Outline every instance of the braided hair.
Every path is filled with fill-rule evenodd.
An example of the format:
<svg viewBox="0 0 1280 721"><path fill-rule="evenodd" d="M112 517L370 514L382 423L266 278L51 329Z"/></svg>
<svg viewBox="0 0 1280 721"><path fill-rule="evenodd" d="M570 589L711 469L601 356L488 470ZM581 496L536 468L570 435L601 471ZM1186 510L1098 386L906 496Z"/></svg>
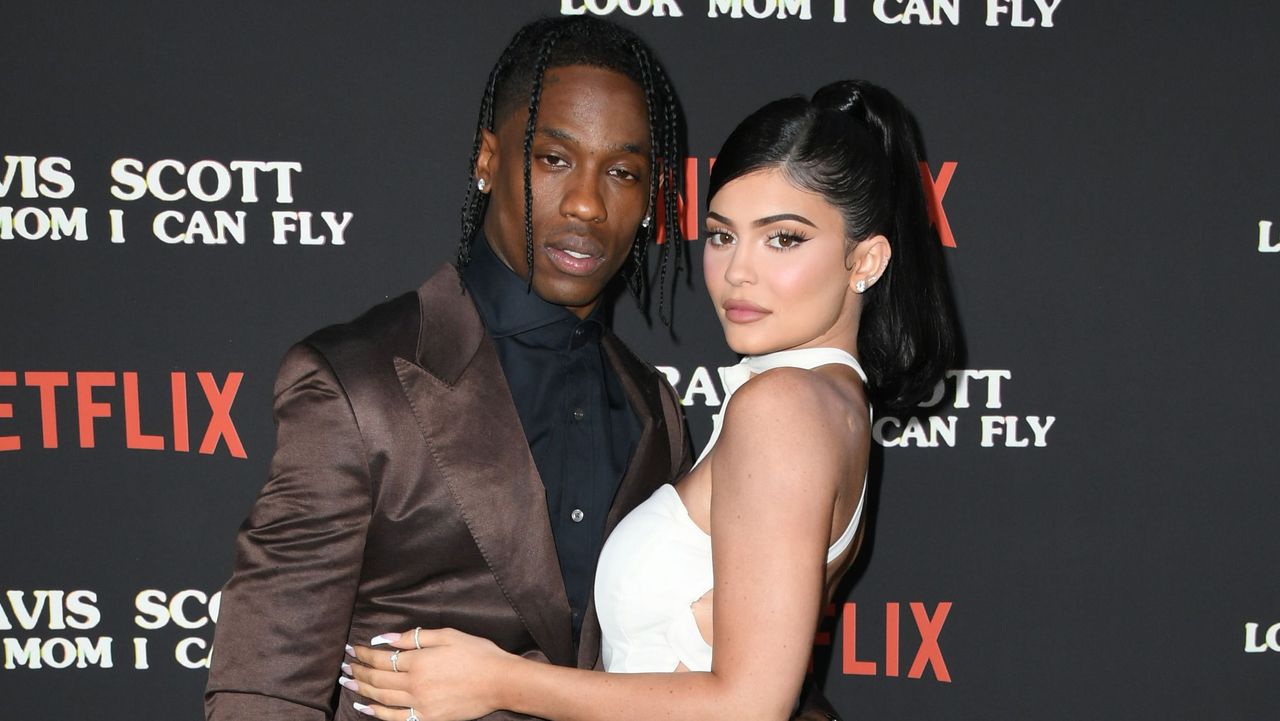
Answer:
<svg viewBox="0 0 1280 721"><path fill-rule="evenodd" d="M529 23L516 32L489 74L482 100L467 176L468 183L461 214L461 233L457 257L459 267L470 261L471 246L482 224L490 196L477 189L475 168L482 144L483 130L494 131L498 122L525 108L528 113L523 142L524 226L527 263L531 285L534 270L532 208L531 151L545 75L552 68L581 65L615 71L633 80L644 94L650 137L650 182L648 207L658 221L639 227L621 274L637 301L647 306L650 293L646 268L648 246L662 238L658 275L660 319L669 324L665 298L668 275L673 280L683 266L684 247L680 224L681 192L684 186L685 129L683 115L668 76L650 48L629 30L591 16L545 18Z"/></svg>

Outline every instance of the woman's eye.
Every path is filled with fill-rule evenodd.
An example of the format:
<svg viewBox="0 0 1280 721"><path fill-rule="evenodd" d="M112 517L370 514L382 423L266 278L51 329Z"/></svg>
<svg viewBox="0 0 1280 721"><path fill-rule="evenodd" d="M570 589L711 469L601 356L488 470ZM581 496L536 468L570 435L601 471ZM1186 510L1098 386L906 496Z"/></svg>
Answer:
<svg viewBox="0 0 1280 721"><path fill-rule="evenodd" d="M767 243L770 247L781 250L788 250L796 247L808 240L808 238L789 232L778 232L769 236Z"/></svg>
<svg viewBox="0 0 1280 721"><path fill-rule="evenodd" d="M708 230L705 238L706 242L714 246L721 246L731 244L734 240L731 234L726 231L716 230Z"/></svg>

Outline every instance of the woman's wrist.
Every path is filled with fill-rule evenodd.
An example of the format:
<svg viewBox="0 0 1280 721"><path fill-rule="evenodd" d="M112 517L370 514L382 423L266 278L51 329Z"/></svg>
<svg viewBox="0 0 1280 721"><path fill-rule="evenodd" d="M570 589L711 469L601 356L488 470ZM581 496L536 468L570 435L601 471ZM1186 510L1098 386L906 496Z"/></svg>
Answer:
<svg viewBox="0 0 1280 721"><path fill-rule="evenodd" d="M521 671L521 666L526 660L517 654L503 653L499 658L493 673L489 677L489 687L490 705L496 709L507 709L511 710L516 694L512 693Z"/></svg>

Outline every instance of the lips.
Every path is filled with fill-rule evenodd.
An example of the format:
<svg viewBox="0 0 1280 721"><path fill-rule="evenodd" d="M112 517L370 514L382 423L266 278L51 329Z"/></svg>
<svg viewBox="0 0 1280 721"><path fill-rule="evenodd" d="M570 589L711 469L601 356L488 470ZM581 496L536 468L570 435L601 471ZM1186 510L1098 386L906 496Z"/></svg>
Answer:
<svg viewBox="0 0 1280 721"><path fill-rule="evenodd" d="M745 300L739 299L731 299L723 302L722 307L728 320L735 323L751 323L762 319L771 314L772 311Z"/></svg>
<svg viewBox="0 0 1280 721"><path fill-rule="evenodd" d="M603 265L605 258L601 244L588 234L575 232L554 235L543 244L542 250L546 253L552 263L559 271L569 275L586 276L593 273Z"/></svg>

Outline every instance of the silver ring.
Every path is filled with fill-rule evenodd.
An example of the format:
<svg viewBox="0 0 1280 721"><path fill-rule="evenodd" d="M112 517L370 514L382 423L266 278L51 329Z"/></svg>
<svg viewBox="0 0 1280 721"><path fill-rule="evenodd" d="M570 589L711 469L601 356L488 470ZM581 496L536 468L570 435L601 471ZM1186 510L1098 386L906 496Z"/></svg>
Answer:
<svg viewBox="0 0 1280 721"><path fill-rule="evenodd" d="M405 721L420 721L413 708L409 706L409 714Z"/></svg>
<svg viewBox="0 0 1280 721"><path fill-rule="evenodd" d="M398 657L401 651L397 650L391 654L390 659L391 664L393 672L398 672Z"/></svg>
<svg viewBox="0 0 1280 721"><path fill-rule="evenodd" d="M419 634L421 630L420 626L415 628L413 634L413 638L414 644L416 649L420 650L423 648L420 644L419 638Z"/></svg>

